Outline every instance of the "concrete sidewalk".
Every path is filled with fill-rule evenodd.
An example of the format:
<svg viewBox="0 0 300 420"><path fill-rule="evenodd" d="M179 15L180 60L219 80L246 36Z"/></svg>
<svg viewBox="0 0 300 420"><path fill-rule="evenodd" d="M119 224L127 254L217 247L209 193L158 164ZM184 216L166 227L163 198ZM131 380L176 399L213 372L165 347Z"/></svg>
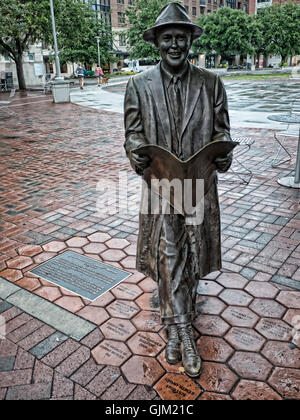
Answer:
<svg viewBox="0 0 300 420"><path fill-rule="evenodd" d="M5 321L5 338L0 339L0 399L15 400L27 399L180 400L299 399L300 379L299 317L300 309L300 191L279 186L277 178L289 173L294 162L284 168L274 169L270 165L275 144L272 130L245 128L232 133L255 138L255 143L242 162L253 171L254 175L249 185L240 184L232 174L223 175L219 183L222 223L223 269L210 275L199 283L197 305L198 315L194 323L197 334L197 345L204 362L201 376L193 381L184 374L180 365L170 366L163 360L166 337L152 295L157 285L134 269L138 224L137 214L104 214L97 212L97 202L103 198L99 186L106 179L118 183L120 172L128 174L130 195L133 199L140 180L131 170L122 148L124 137L122 114L68 104L40 103L33 97L27 97L25 106L15 107L18 117L1 120L0 163L0 315ZM131 276L106 294L92 302L31 274L31 269L69 249L93 259L132 272ZM293 140L287 146L295 153L295 144Z"/></svg>

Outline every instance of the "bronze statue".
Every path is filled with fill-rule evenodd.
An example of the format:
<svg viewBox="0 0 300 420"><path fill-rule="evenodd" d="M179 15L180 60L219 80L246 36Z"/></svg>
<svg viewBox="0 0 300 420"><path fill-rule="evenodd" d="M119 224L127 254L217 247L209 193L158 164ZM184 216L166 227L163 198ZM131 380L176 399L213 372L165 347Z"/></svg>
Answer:
<svg viewBox="0 0 300 420"><path fill-rule="evenodd" d="M140 147L151 144L160 146L170 151L181 160L187 160L206 144L216 140L231 141L226 92L220 78L212 73L191 64L187 58L192 42L200 36L203 31L196 25L192 24L183 6L176 2L167 4L158 15L155 25L143 34L144 39L157 47L161 56L161 62L151 70L132 77L128 83L125 98L125 116L126 140L124 146L128 157L134 170L141 176L149 164L149 158L132 152ZM168 342L166 348L166 360L171 364L176 364L182 359L186 374L194 378L200 374L201 360L197 352L192 326L198 280L206 275L221 268L220 213L217 189L217 176L204 197L204 221L199 225L187 225L184 216L175 212L152 214L140 213L140 223L137 258L137 269L157 281L162 322L168 326ZM224 173L231 165L232 153L215 160L216 169ZM148 200L151 195L146 195Z"/></svg>

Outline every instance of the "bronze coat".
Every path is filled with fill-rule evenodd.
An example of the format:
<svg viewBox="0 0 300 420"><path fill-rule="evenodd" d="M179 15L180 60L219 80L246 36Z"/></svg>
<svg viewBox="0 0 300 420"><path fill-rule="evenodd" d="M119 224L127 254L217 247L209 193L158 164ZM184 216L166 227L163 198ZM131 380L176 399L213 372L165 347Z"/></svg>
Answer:
<svg viewBox="0 0 300 420"><path fill-rule="evenodd" d="M231 140L227 101L226 93L223 84L217 75L189 64L189 76L182 129L180 136L181 158L185 160L190 157L206 144L216 139L225 140ZM160 63L157 66L146 72L138 74L130 79L127 86L125 98L125 148L128 156L133 149L146 144L155 144L171 150L171 134L169 117L160 68ZM199 278L211 272L221 269L220 213L217 189L217 178L205 198L205 209L204 222L194 228L197 243L196 260L194 264L199 268L195 270ZM163 215L140 214L140 224L137 254L137 269L153 279L158 280L158 249Z"/></svg>

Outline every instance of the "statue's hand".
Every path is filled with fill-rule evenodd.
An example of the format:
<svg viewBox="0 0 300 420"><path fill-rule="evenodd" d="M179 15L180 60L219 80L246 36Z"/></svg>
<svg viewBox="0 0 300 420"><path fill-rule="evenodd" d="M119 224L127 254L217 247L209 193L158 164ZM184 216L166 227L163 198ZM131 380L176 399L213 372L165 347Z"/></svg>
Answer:
<svg viewBox="0 0 300 420"><path fill-rule="evenodd" d="M224 158L216 158L214 162L216 165L218 171L222 173L228 171L229 167L230 168L232 161L233 155L234 154L230 153Z"/></svg>
<svg viewBox="0 0 300 420"><path fill-rule="evenodd" d="M138 169L137 172L139 175L142 175L144 170L149 166L150 162L150 158L146 156L139 156L139 155L135 153L131 153L130 155L130 159L132 166L137 168Z"/></svg>

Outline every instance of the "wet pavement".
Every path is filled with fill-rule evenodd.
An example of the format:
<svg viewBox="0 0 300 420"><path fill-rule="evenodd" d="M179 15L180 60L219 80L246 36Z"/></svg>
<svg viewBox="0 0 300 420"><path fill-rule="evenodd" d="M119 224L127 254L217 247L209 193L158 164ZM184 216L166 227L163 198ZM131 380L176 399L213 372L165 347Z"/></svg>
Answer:
<svg viewBox="0 0 300 420"><path fill-rule="evenodd" d="M134 269L138 224L137 211L100 213L96 208L103 199L101 189L107 180L118 185L120 173L127 173L129 197L134 200L140 180L131 170L122 147L124 139L123 118L121 113L70 104L53 104L51 97L34 94L22 97L18 93L11 104L18 117L1 119L0 162L0 314L5 320L5 338L0 340L0 399L14 400L25 399L179 400L300 399L300 339L299 335L300 297L300 191L279 186L277 178L290 173L295 162L296 144L292 138L287 144L293 156L292 162L280 168L270 167L275 146L273 130L235 126L232 134L251 137L256 141L240 161L254 172L249 185L241 184L235 174L229 173L220 178L219 187L222 218L223 269L201 280L198 287L197 316L194 322L198 349L204 361L202 375L196 379L188 378L182 371L181 365L169 366L164 359L166 337L153 296L157 284ZM32 269L67 249L131 272L131 276L106 294L92 302L31 274ZM243 85L236 94L242 103L247 86ZM88 97L89 87L82 98ZM104 103L111 104L106 95ZM236 163L233 169L242 170Z"/></svg>
<svg viewBox="0 0 300 420"><path fill-rule="evenodd" d="M299 99L300 85L300 80L290 79L280 80L276 79L256 81L250 80L232 80L223 78L227 91L231 123L233 127L262 128L279 128L281 125L267 119L268 115L281 112L288 112L292 102ZM71 91L71 101L77 104L95 109L109 110L114 112L123 113L123 103L126 84L119 80L115 82L112 80L109 85L99 89L94 86L88 86L82 91L75 89Z"/></svg>

